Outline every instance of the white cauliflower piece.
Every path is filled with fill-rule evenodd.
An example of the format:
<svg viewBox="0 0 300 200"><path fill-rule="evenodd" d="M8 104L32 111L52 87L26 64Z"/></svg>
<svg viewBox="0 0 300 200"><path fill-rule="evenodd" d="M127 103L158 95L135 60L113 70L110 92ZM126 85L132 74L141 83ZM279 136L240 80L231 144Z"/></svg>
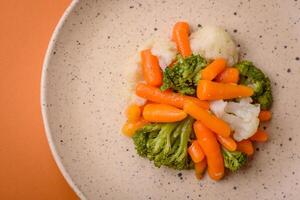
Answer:
<svg viewBox="0 0 300 200"><path fill-rule="evenodd" d="M191 34L190 39L190 43L192 51L195 54L199 54L205 58L209 60L222 57L222 58L227 59L228 64L229 66L233 66L238 60L238 48L237 48L235 43L232 39L230 35L223 29L219 27L215 26L206 26L204 27L199 29Z"/></svg>
<svg viewBox="0 0 300 200"><path fill-rule="evenodd" d="M234 132L233 136L235 140L240 141L244 139L247 139L255 134L259 125L259 121L258 117L260 110L260 105L258 104L252 104L240 102L241 103L229 102L225 109L225 114L221 117L227 122L228 122L234 131Z"/></svg>
<svg viewBox="0 0 300 200"><path fill-rule="evenodd" d="M227 102L226 102L222 100L218 100L214 101L211 101L210 104L210 108L213 113L219 118L221 118L221 117L225 112L225 107L227 106Z"/></svg>
<svg viewBox="0 0 300 200"><path fill-rule="evenodd" d="M228 123L233 131L234 131L233 136L236 141L240 141L249 138L255 134L259 125L259 121L258 117L260 110L260 104L250 104L249 99L241 99L241 102L225 102L222 100L215 101L210 104L211 111L216 115Z"/></svg>
<svg viewBox="0 0 300 200"><path fill-rule="evenodd" d="M253 101L251 97L247 97L239 99L239 102L244 103L252 103Z"/></svg>
<svg viewBox="0 0 300 200"><path fill-rule="evenodd" d="M145 42L145 43L138 51L138 55L136 56L137 62L137 63L141 63L140 56L139 52L145 49L151 49L151 53L157 57L159 61L159 64L162 70L164 70L167 66L171 64L173 60L175 60L177 52L176 44L174 42L167 38L153 38Z"/></svg>
<svg viewBox="0 0 300 200"><path fill-rule="evenodd" d="M167 66L171 64L174 59L175 59L177 52L176 44L173 42L167 39L159 39L161 40L156 40L153 45L151 50L152 54L158 57L160 67L161 67L163 71Z"/></svg>

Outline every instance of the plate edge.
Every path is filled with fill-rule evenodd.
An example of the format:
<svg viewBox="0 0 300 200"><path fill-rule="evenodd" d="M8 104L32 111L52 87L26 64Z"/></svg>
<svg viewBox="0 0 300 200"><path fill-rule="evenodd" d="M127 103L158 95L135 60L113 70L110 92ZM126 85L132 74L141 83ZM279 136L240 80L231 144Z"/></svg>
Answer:
<svg viewBox="0 0 300 200"><path fill-rule="evenodd" d="M47 113L46 108L42 105L46 103L46 97L45 99L46 89L45 87L46 83L46 77L48 66L50 61L51 53L54 47L55 43L56 40L62 27L65 23L66 20L70 14L79 2L81 0L73 0L67 8L60 19L55 28L50 39L46 52L43 63L42 68L41 80L40 85L40 104L42 116L43 123L47 140L50 147L50 150L53 157L60 171L67 182L80 199L85 200L87 200L85 196L76 185L72 179L63 165L61 160L56 150L56 147L54 143L47 118Z"/></svg>

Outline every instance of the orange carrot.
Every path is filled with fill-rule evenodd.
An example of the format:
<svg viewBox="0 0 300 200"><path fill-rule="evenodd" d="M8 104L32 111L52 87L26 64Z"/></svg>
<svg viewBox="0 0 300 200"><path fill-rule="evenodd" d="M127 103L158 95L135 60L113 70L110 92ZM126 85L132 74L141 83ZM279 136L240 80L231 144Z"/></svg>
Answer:
<svg viewBox="0 0 300 200"><path fill-rule="evenodd" d="M197 97L201 100L211 100L228 99L232 99L242 97L247 97L252 96L253 92L253 89L249 87L242 85L232 84L220 83L204 80L200 80L198 84L197 91Z"/></svg>
<svg viewBox="0 0 300 200"><path fill-rule="evenodd" d="M156 86L160 86L162 83L162 73L157 57L153 55L152 54L150 49L146 49L146 50L141 51L140 56L141 54L141 63L143 76L145 80L149 85Z"/></svg>
<svg viewBox="0 0 300 200"><path fill-rule="evenodd" d="M224 147L230 151L235 151L237 147L237 145L235 141L230 137L225 137L218 135L217 134L217 139Z"/></svg>
<svg viewBox="0 0 300 200"><path fill-rule="evenodd" d="M254 151L254 149L252 143L248 138L247 140L243 140L239 142L237 142L237 150L243 152L248 155L248 156L253 155Z"/></svg>
<svg viewBox="0 0 300 200"><path fill-rule="evenodd" d="M259 116L258 117L261 122L269 121L272 117L272 113L271 112L266 110L262 110L259 114Z"/></svg>
<svg viewBox="0 0 300 200"><path fill-rule="evenodd" d="M226 67L226 60L222 58L217 58L219 59L216 59L205 68L201 71L201 79L204 80L209 80L209 81L213 80L216 76L222 72L223 72Z"/></svg>
<svg viewBox="0 0 300 200"><path fill-rule="evenodd" d="M142 83L138 83L136 89L136 94L141 97L156 103L159 103L166 104L174 106L178 108L183 108L184 102L188 100L192 101L198 105L199 106L205 109L209 109L209 103L206 101L202 101L197 98L183 95L169 91L165 91L163 92L158 88Z"/></svg>
<svg viewBox="0 0 300 200"><path fill-rule="evenodd" d="M147 120L141 119L139 121L133 122L129 122L127 121L124 125L122 129L123 134L129 137L132 137L137 129L141 128L142 127L149 122L145 121Z"/></svg>
<svg viewBox="0 0 300 200"><path fill-rule="evenodd" d="M208 169L208 173L211 178L215 180L219 180L223 177L224 173L224 163L219 144L217 141L215 134L203 125L200 121L196 121L194 124L194 130L198 141L207 159Z"/></svg>
<svg viewBox="0 0 300 200"><path fill-rule="evenodd" d="M177 47L178 50L183 57L186 57L191 55L192 53L190 46L189 39L189 24L185 22L177 22L174 26L172 36L172 40L176 43Z"/></svg>
<svg viewBox="0 0 300 200"><path fill-rule="evenodd" d="M201 179L202 179L203 174L207 166L207 160L204 158L203 160L197 163L194 163L195 171L196 178L200 180Z"/></svg>
<svg viewBox="0 0 300 200"><path fill-rule="evenodd" d="M186 101L184 105L184 111L190 115L194 118L198 120L211 130L218 134L219 135L223 135L221 136L227 137L230 135L231 129L230 131L230 126L225 122L209 112L209 111L204 109L200 107L194 103L190 101Z"/></svg>
<svg viewBox="0 0 300 200"><path fill-rule="evenodd" d="M197 98L189 96L183 96L184 100L184 102L190 101L194 103L198 106L204 109L208 110L209 108L209 103L206 101L202 101Z"/></svg>
<svg viewBox="0 0 300 200"><path fill-rule="evenodd" d="M194 140L190 146L189 145L188 152L190 156L191 156L192 160L194 163L198 163L203 160L205 156L197 140Z"/></svg>
<svg viewBox="0 0 300 200"><path fill-rule="evenodd" d="M167 104L180 108L184 107L183 106L184 101L181 94L180 96L179 94L167 91L162 92L159 88L154 87L143 83L138 83L136 87L136 94L141 97L153 102Z"/></svg>
<svg viewBox="0 0 300 200"><path fill-rule="evenodd" d="M129 105L126 111L126 116L128 121L130 122L134 122L138 121L141 117L141 113L142 111L141 107L136 104L132 104L130 105Z"/></svg>
<svg viewBox="0 0 300 200"><path fill-rule="evenodd" d="M265 131L259 130L251 137L250 138L251 141L262 142L266 142L268 139L268 135Z"/></svg>
<svg viewBox="0 0 300 200"><path fill-rule="evenodd" d="M216 83L217 82L226 83L235 83L237 84L239 80L239 70L235 68L231 67L229 67L227 68L215 78Z"/></svg>
<svg viewBox="0 0 300 200"><path fill-rule="evenodd" d="M175 107L165 104L148 104L144 107L143 114L144 119L150 122L175 122L180 121L187 117L187 114L183 111Z"/></svg>

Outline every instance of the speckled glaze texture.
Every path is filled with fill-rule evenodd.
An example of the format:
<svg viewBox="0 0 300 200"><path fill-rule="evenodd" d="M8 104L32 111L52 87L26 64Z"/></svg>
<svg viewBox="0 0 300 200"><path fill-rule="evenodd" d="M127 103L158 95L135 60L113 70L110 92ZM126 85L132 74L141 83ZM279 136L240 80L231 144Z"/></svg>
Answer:
<svg viewBox="0 0 300 200"><path fill-rule="evenodd" d="M151 199L155 200L166 199L222 199L227 200L256 199L282 199L297 200L300 195L300 116L300 1L294 0L229 0L225 1L199 0L141 0L137 1L115 0L84 0L77 3L71 11L58 32L52 49L49 50L48 62L45 66L42 87L42 106L45 122L52 139L54 150L58 155L58 161L62 164L76 186L87 199L128 199L132 200ZM131 139L122 136L120 129L124 120L123 111L126 104L126 96L128 95L125 64L129 57L134 54L141 44L152 36L170 34L173 24L179 20L187 20L194 29L203 25L214 24L224 27L234 38L240 49L240 57L251 60L268 74L272 82L274 98L272 122L264 127L270 135L270 142L256 145L255 155L246 168L235 174L230 173L221 182L215 182L206 177L200 181L195 179L193 171L177 171L163 167L159 169L147 160L137 156Z"/></svg>

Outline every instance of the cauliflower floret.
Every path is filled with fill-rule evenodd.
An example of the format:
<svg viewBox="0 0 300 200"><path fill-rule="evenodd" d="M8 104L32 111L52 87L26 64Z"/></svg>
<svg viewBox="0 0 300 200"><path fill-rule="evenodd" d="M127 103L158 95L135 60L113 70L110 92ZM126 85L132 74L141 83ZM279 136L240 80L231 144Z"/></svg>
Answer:
<svg viewBox="0 0 300 200"><path fill-rule="evenodd" d="M260 104L250 104L248 97L247 99L241 99L240 102L225 102L222 100L214 101L210 104L210 108L213 113L228 123L233 131L234 131L233 136L236 141L240 141L248 138L255 134L259 125L259 121L258 117L260 110Z"/></svg>
<svg viewBox="0 0 300 200"><path fill-rule="evenodd" d="M158 57L160 67L161 67L163 71L167 66L171 64L174 59L175 59L177 52L176 44L173 42L167 39L158 39L160 40L156 40L153 45L151 50L152 54Z"/></svg>
<svg viewBox="0 0 300 200"><path fill-rule="evenodd" d="M176 58L177 50L176 45L174 42L167 38L153 38L149 40L145 42L145 44L140 48L139 48L137 56L136 54L136 59L137 63L140 63L140 51L144 50L145 49L151 49L151 53L157 57L159 61L159 64L162 70L164 70L167 66L171 64L174 59Z"/></svg>
<svg viewBox="0 0 300 200"><path fill-rule="evenodd" d="M213 113L219 118L221 118L221 117L225 112L225 107L227 106L227 102L226 102L222 100L218 100L214 101L211 101L210 104L210 108Z"/></svg>
<svg viewBox="0 0 300 200"><path fill-rule="evenodd" d="M234 42L229 34L223 29L219 27L215 26L206 26L204 27L199 29L190 35L190 43L192 51L195 54L199 54L205 58L209 60L221 57L227 59L229 66L233 66L238 60L238 50Z"/></svg>

